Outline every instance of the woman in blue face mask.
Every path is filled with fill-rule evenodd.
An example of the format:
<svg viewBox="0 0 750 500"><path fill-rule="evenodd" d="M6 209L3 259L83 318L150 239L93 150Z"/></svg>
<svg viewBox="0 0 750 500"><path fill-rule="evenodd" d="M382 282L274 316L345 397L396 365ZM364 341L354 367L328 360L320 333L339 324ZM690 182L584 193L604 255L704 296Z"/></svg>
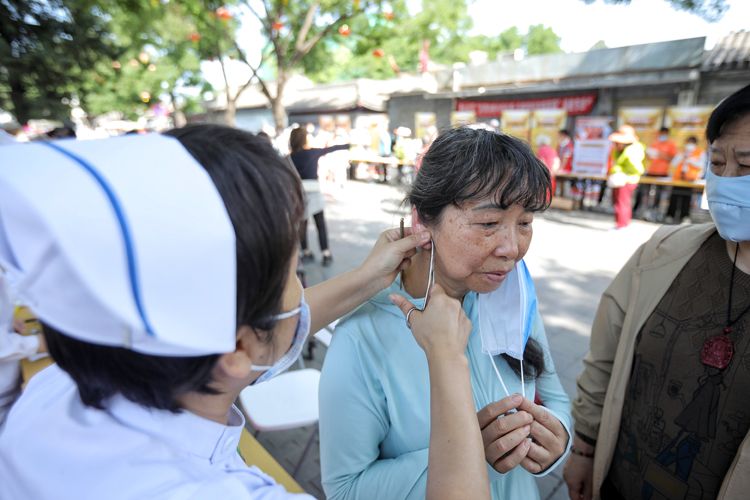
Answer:
<svg viewBox="0 0 750 500"><path fill-rule="evenodd" d="M661 228L633 256L603 294L592 330L590 350L578 381L578 396L574 403L575 432L574 451L566 465L565 476L571 499L609 498L746 498L750 474L750 422L746 397L750 388L750 171L750 86L746 86L720 103L709 118L706 134L710 156L706 179L706 192L713 223Z"/></svg>

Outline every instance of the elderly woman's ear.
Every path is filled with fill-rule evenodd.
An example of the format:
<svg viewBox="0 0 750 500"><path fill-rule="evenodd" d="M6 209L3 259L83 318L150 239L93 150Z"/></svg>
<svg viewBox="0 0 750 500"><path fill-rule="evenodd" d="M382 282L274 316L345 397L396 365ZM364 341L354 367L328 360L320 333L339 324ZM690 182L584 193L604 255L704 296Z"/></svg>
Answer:
<svg viewBox="0 0 750 500"><path fill-rule="evenodd" d="M432 229L426 226L421 219L418 214L416 209L413 205L411 208L412 229L414 233L418 233L424 231L429 232L432 239ZM431 248L431 240L420 246L420 248L427 250Z"/></svg>

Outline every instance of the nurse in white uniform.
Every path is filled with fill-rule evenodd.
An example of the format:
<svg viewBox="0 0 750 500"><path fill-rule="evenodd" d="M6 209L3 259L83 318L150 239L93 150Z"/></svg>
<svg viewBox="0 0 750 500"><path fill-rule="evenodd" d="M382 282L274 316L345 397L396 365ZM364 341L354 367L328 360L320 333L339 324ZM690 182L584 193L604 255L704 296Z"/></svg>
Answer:
<svg viewBox="0 0 750 500"><path fill-rule="evenodd" d="M10 412L0 436L0 498L58 499L63 498L295 498L256 467L247 467L236 451L245 419L233 404L242 388L271 378L295 362L310 329L319 329L388 285L421 242L415 235L396 242L398 231L383 234L370 258L359 268L304 292L296 276L297 227L303 208L300 180L265 143L244 132L219 126L196 126L174 131L165 136L129 136L89 142L66 141L0 146L0 265L13 300L29 305L42 322L49 350L56 363L35 377Z"/></svg>

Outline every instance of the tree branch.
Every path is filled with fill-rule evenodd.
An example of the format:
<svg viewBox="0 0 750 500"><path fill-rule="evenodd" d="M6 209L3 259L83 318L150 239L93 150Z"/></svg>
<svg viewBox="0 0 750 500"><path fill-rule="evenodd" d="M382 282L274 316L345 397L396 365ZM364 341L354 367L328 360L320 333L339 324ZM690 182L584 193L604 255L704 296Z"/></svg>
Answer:
<svg viewBox="0 0 750 500"><path fill-rule="evenodd" d="M304 48L307 36L313 23L315 14L320 5L320 0L314 0L311 4L307 12L303 23L298 34L295 46L295 52L301 52Z"/></svg>
<svg viewBox="0 0 750 500"><path fill-rule="evenodd" d="M341 22L351 18L360 12L354 12L349 14L343 14L310 39L300 46L299 41L295 48L295 52L289 65L291 67L297 64L320 40L331 32Z"/></svg>
<svg viewBox="0 0 750 500"><path fill-rule="evenodd" d="M271 102L273 98L264 80L260 76L258 72L265 59L265 46L261 53L261 59L257 67L253 66L249 61L245 53L239 46L235 39L234 44L235 49L238 53L241 61L249 67L253 75L248 80L238 91L237 98L251 83L253 78L256 78L260 84L262 92Z"/></svg>
<svg viewBox="0 0 750 500"><path fill-rule="evenodd" d="M269 24L270 20L268 16L264 17L259 14L252 6L249 0L245 0L242 2L250 11L264 26ZM264 10L266 7L265 2L263 2Z"/></svg>

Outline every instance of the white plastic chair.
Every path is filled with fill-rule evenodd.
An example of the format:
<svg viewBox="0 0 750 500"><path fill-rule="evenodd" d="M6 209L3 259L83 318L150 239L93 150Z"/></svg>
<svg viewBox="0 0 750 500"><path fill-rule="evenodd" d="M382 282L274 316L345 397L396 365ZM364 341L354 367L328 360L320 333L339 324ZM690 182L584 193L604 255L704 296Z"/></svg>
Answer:
<svg viewBox="0 0 750 500"><path fill-rule="evenodd" d="M255 437L261 432L285 430L317 424L319 418L318 391L320 376L320 371L313 369L302 369L284 373L268 381L258 385L245 388L240 394L239 399L248 421L255 431ZM291 476L296 475L308 452L317 434L317 425L311 435Z"/></svg>
<svg viewBox="0 0 750 500"><path fill-rule="evenodd" d="M337 319L325 327L314 334L314 338L322 344L327 348L329 347L332 339L332 335L335 328L339 320Z"/></svg>

